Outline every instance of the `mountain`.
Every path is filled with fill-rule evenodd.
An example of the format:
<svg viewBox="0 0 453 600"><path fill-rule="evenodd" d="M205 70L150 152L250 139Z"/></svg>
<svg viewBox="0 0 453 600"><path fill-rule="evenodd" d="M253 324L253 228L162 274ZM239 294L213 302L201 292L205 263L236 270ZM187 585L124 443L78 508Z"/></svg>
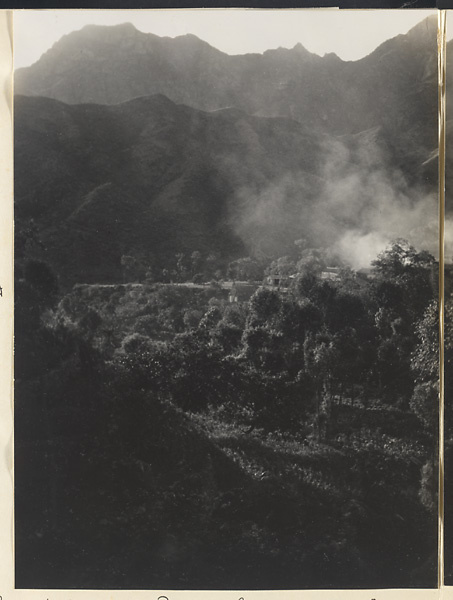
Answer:
<svg viewBox="0 0 453 600"><path fill-rule="evenodd" d="M313 202L311 194L318 182L316 175L322 152L321 141L312 136L299 124L287 120L252 117L236 109L207 113L177 105L160 95L112 106L90 105L71 106L46 98L18 97L16 103L15 161L16 169L16 224L26 223L33 218L48 249L50 262L70 281L92 281L116 279L120 276L120 259L123 254L154 255L161 263L173 259L176 252L197 250L208 253L214 251L227 258L245 253L245 238L239 231L242 215L247 210L252 221L254 206L260 203L260 193L285 177L296 179L308 189L306 203ZM289 226L285 217L273 233L274 244L281 245ZM296 197L288 192L288 197L281 201L288 208Z"/></svg>
<svg viewBox="0 0 453 600"><path fill-rule="evenodd" d="M290 119L252 116L236 108L207 112L176 104L161 94L115 105L69 105L49 98L17 96L15 107L15 215L18 234L33 220L46 251L44 258L52 265L64 283L118 281L121 277L121 256L140 256L168 269L177 252L193 253L196 249L206 255L215 252L224 263L244 255L275 257L291 252L295 240L305 236L314 247L338 245L349 257L359 237L381 230L387 235L411 234L411 228L419 227L420 203L430 189L422 165L412 161L412 170L422 175L414 178L397 169L394 152L379 127L352 135L330 136Z"/></svg>
<svg viewBox="0 0 453 600"><path fill-rule="evenodd" d="M300 45L241 56L228 56L192 35L170 39L140 32L130 23L111 27L87 26L62 38L31 67L18 70L15 76L16 103L15 112L16 227L18 234L32 219L46 248L45 256L66 283L118 280L121 276L121 256L129 255L155 261L159 268L168 268L176 253L215 253L223 263L247 254L271 258L292 252L295 240L305 237L313 246L330 247L355 266L363 266L374 257L362 249L380 251L391 238L404 237L435 252L437 164L437 89L436 18L428 18L404 35L393 38L359 61L345 62L332 53L320 58Z"/></svg>
<svg viewBox="0 0 453 600"><path fill-rule="evenodd" d="M309 52L300 44L291 49L279 48L256 54L229 56L192 35L168 38L140 32L130 23L114 26L87 26L62 38L32 66L16 70L15 89L18 94L47 96L70 104L87 103L116 104L138 97L161 93L174 101L207 111L235 106L251 114L287 117L310 124L324 132L340 134L355 133L377 126L384 127L391 136L396 126L399 134L408 128L420 127L422 135L434 140L431 126L436 116L437 18L429 17L406 34L387 41L363 59L352 62L344 62L333 53L321 57Z"/></svg>

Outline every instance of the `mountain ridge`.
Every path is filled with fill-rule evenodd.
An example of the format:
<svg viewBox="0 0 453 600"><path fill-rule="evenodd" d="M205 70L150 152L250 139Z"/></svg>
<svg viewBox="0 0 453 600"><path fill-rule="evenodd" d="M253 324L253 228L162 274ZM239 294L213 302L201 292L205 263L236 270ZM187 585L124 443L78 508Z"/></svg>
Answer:
<svg viewBox="0 0 453 600"><path fill-rule="evenodd" d="M311 122L321 130L340 134L360 131L392 117L380 108L391 99L395 102L404 97L404 90L414 82L422 85L425 78L428 87L423 97L433 89L430 84L437 79L436 72L437 60L434 21L428 18L408 33L386 41L370 54L357 61L344 61L330 54L320 57L297 44L291 49L270 49L261 54L228 55L193 35L165 38L139 31L133 25L105 26L90 26L65 36L33 66L16 70L15 87L17 94L49 96L71 104L87 103L114 104L136 97L162 93L174 101L207 111L233 106L261 116L286 116L295 120ZM425 118L430 119L434 114L429 102L422 107Z"/></svg>
<svg viewBox="0 0 453 600"><path fill-rule="evenodd" d="M341 245L344 236L367 236L374 228L383 232L397 226L396 235L420 226L420 199L434 190L432 161L425 167L427 155L404 174L395 168L396 160L379 126L358 133L334 137L290 119L253 116L237 109L206 112L173 102L161 94L133 99L117 105L69 105L49 98L21 96L16 97L15 159L16 171L15 211L17 231L34 221L46 249L42 257L58 272L65 286L82 281L105 282L121 280L121 256L143 256L166 269L178 252L216 253L223 264L245 255L277 257L292 251L294 240L304 237L316 247Z"/></svg>
<svg viewBox="0 0 453 600"><path fill-rule="evenodd" d="M294 241L304 236L315 247L331 247L356 265L361 263L356 250L363 239L371 239L378 252L391 237L407 237L415 243L431 242L425 228L432 229L437 178L437 64L435 22L431 19L388 41L360 61L344 62L333 54L320 57L299 46L269 50L262 54L228 56L190 34L174 39L141 33L131 24L103 28L101 37L97 26L85 27L83 35L90 43L82 43L79 31L66 36L64 56L49 52L38 69L18 72L16 90L16 172L16 217L19 228L34 218L48 251L45 258L68 284L85 279L110 282L121 278L121 255L149 256L164 269L177 253L215 253L223 264L245 255L275 257L291 253ZM19 95L21 87L34 86L34 95ZM76 258L66 245L78 248ZM66 102L65 95L78 102Z"/></svg>

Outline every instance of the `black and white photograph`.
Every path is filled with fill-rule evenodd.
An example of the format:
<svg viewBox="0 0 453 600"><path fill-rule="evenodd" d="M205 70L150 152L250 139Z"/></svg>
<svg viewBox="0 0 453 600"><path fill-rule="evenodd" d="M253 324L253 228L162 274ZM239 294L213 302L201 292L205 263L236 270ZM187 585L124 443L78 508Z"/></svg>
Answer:
<svg viewBox="0 0 453 600"><path fill-rule="evenodd" d="M439 351L438 13L430 10L179 10L27 10L14 12L14 540L16 589L93 590L293 590L438 588ZM446 206L445 314L453 314L452 223ZM453 584L453 565L447 537L445 573ZM453 460L453 435L445 438Z"/></svg>

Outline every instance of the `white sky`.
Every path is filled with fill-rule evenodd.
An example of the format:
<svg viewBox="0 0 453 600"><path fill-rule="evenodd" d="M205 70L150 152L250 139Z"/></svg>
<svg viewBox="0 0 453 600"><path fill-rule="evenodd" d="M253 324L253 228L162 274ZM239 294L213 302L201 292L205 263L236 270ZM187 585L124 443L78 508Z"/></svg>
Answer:
<svg viewBox="0 0 453 600"><path fill-rule="evenodd" d="M113 25L128 22L133 23L138 30L171 37L191 33L229 54L241 54L251 52L261 52L270 48L284 47L291 48L299 42L310 51L320 55L333 51L344 60L356 60L370 53L385 40L406 32L429 15L436 14L436 10L343 10L329 9L271 10L241 9L143 10L39 10L14 10L14 43L16 68L32 64L62 36L87 24Z"/></svg>

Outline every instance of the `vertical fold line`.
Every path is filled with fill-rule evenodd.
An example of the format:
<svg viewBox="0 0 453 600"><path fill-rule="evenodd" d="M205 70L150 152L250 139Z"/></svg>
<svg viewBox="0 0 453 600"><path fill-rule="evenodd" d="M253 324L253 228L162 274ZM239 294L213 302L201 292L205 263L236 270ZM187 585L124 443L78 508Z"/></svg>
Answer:
<svg viewBox="0 0 453 600"><path fill-rule="evenodd" d="M11 533L12 538L13 584L15 587L16 577L15 573L16 529L16 516L15 493L16 474L15 471L15 430L14 426L15 420L15 394L14 375L15 371L14 350L15 344L14 340L15 314L14 310L15 286L15 280L14 276L15 266L15 205L14 198L15 186L14 171L15 167L14 158L14 134L15 130L14 113L14 77L15 71L14 63L15 59L14 30L14 11L8 12L8 28L10 33L12 58L11 71L11 92L10 90L11 106L12 140L12 187L13 191L12 196L12 245L11 249L12 259L12 278L13 300L12 333L12 374L11 389L12 429L12 489L13 499Z"/></svg>
<svg viewBox="0 0 453 600"><path fill-rule="evenodd" d="M446 132L446 10L440 10L438 14L438 135L439 152L438 173L439 223L439 400L438 471L438 587L442 588L444 584L444 426L444 396L445 392L444 383L444 228L445 206L445 154L446 146L445 142Z"/></svg>

